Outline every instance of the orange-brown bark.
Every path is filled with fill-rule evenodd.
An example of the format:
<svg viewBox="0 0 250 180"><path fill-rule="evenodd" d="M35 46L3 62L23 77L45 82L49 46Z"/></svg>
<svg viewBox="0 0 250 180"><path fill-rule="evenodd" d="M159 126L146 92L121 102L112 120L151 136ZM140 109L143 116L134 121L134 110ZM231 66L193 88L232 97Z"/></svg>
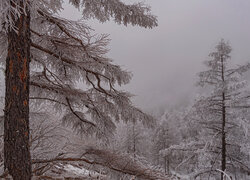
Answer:
<svg viewBox="0 0 250 180"><path fill-rule="evenodd" d="M26 8L26 12L22 12L19 18L15 20L15 25L17 29L17 32L9 28L8 35L8 54L6 60L6 69L5 73L6 79L5 112L4 127L4 164L5 168L13 178L15 180L31 180L31 159L29 149L29 73L30 51L30 21L29 12ZM19 0L20 6L23 6L24 0Z"/></svg>

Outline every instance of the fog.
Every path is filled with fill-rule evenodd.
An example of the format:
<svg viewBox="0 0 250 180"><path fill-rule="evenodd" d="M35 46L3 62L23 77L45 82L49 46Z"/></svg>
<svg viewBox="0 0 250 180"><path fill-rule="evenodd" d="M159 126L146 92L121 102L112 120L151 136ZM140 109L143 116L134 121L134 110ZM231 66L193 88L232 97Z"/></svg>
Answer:
<svg viewBox="0 0 250 180"><path fill-rule="evenodd" d="M230 43L233 49L232 54L232 59L236 65L250 60L250 38L249 34L250 30L250 22L248 18L250 17L250 1L248 0L184 0L147 0L143 3L150 5L152 9L152 13L158 17L159 26L152 29L146 29L137 27L118 25L112 22L102 24L94 20L89 20L88 24L98 33L110 34L110 51L108 56L113 59L115 64L119 64L125 69L133 73L133 78L131 82L122 88L130 92L135 95L133 100L136 105L145 109L150 109L162 106L173 106L189 102L195 94L197 90L195 87L196 74L204 69L203 61L207 59L209 54L220 39L223 38ZM76 11L70 5L65 4L62 15L68 18L77 19L81 17L80 13ZM134 0L125 1L129 3L138 1Z"/></svg>

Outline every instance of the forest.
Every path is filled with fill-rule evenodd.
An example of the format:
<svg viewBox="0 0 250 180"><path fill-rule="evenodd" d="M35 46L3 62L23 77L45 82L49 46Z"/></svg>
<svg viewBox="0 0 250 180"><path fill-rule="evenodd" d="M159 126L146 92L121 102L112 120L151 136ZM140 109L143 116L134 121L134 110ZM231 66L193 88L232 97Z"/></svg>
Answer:
<svg viewBox="0 0 250 180"><path fill-rule="evenodd" d="M107 34L97 33L91 25L97 22L101 24L113 23L126 32L131 28L138 28L140 32L149 32L154 33L162 26L159 18L148 4L136 1L128 2L119 0L0 0L0 139L0 179L27 180L45 180L49 179L66 180L82 179L121 180L250 180L250 59L250 53L245 63L238 62L234 55L238 50L229 39L218 38L212 46L199 62L199 70L190 59L189 67L193 67L195 81L191 86L192 92L188 99L170 92L171 99L179 99L181 103L174 105L167 100L157 106L147 103L149 108L145 108L136 102L134 93L126 89L138 72L132 72L110 56L112 38ZM69 6L82 16L76 20L61 15L65 7ZM155 59L150 59L152 66L146 73L150 75L161 71L153 67ZM139 59L140 65L134 63L135 66L147 69L145 59ZM166 60L161 66L171 66L171 62ZM159 93L156 98L165 99L164 94ZM154 88L163 81L155 80ZM146 99L143 93L135 95ZM136 47L140 50L151 52L141 47ZM140 39L135 36L134 43ZM181 69L172 68L179 73ZM187 76L183 81L189 81ZM120 44L127 44L121 40Z"/></svg>

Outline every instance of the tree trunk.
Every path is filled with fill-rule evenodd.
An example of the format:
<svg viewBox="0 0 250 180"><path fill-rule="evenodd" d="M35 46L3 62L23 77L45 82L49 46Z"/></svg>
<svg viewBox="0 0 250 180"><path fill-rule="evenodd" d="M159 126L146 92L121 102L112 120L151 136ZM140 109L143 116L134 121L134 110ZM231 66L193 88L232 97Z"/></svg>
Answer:
<svg viewBox="0 0 250 180"><path fill-rule="evenodd" d="M226 116L225 101L225 95L223 92L223 100L222 115L222 153L221 166L221 170L224 172L226 169L226 135L225 130L226 120ZM221 180L223 180L224 175L225 174L221 173Z"/></svg>
<svg viewBox="0 0 250 180"><path fill-rule="evenodd" d="M135 137L136 139L135 134L135 122L133 122L133 159L135 162L136 154L136 140Z"/></svg>
<svg viewBox="0 0 250 180"><path fill-rule="evenodd" d="M221 180L223 180L224 175L223 171L224 173L226 169L226 134L225 130L226 122L226 115L225 98L225 93L223 89L222 98L222 133L221 131L222 135L222 140L221 138L222 143L221 156L222 154L221 159L221 169L223 172L221 174ZM222 54L221 57L222 78L223 83L225 82L224 73L224 59Z"/></svg>
<svg viewBox="0 0 250 180"><path fill-rule="evenodd" d="M170 160L168 155L167 162L167 174L170 175Z"/></svg>
<svg viewBox="0 0 250 180"><path fill-rule="evenodd" d="M166 141L168 137L167 138L168 134L168 128L165 132L165 129L163 129L163 135L164 139L163 144L163 149L166 149ZM166 176L167 171L166 173L167 169L166 162L167 164L166 160L167 162L167 158L165 154L164 159L164 172ZM167 137L166 135L167 133Z"/></svg>
<svg viewBox="0 0 250 180"><path fill-rule="evenodd" d="M25 13L24 10L20 10L21 12L20 16L15 20L16 31L9 29L8 34L8 54L6 60L5 83L6 87L5 96L5 103L4 126L4 164L5 170L7 170L14 180L31 180L31 158L29 148L29 74L30 52L30 15L27 7ZM24 4L26 0L19 0L14 2L17 3L22 7L25 7ZM17 5L11 4L15 9L16 6Z"/></svg>
<svg viewBox="0 0 250 180"><path fill-rule="evenodd" d="M164 156L164 170L165 176L167 173L167 158L168 157Z"/></svg>

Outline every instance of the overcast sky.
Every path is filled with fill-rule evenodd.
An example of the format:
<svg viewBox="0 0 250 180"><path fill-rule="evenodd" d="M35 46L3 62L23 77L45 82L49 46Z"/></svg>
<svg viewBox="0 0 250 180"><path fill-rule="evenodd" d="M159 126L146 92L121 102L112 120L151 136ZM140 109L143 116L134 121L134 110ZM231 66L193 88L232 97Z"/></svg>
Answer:
<svg viewBox="0 0 250 180"><path fill-rule="evenodd" d="M152 13L158 16L159 26L153 29L146 29L137 27L118 25L112 22L101 24L96 21L92 20L88 23L99 33L105 33L110 34L111 39L109 57L113 59L115 64L119 64L125 69L133 73L133 78L130 84L123 88L136 95L134 99L134 103L141 108L150 109L165 105L171 106L180 104L183 101L187 101L194 96L196 90L194 86L196 74L204 68L203 61L208 59L208 55L221 38L229 41L233 49L232 56L232 60L237 64L250 61L250 0L146 0L145 3L150 5L152 9ZM68 5L65 5L65 10L62 12L63 16L73 19L79 18L80 14ZM127 0L124 2L139 2L136 0Z"/></svg>

